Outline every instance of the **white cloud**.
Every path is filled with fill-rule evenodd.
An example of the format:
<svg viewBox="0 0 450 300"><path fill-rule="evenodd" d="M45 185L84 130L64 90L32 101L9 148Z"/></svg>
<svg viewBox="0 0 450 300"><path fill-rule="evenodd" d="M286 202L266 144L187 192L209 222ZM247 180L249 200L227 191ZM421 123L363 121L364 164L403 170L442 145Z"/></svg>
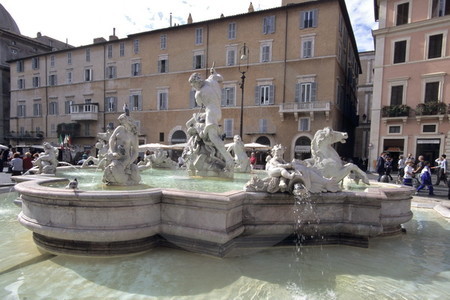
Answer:
<svg viewBox="0 0 450 300"><path fill-rule="evenodd" d="M176 0L165 0L156 2L140 0L117 1L103 0L78 0L68 5L66 1L46 0L2 0L2 4L14 18L23 35L35 37L37 32L41 33L63 41L68 40L70 44L77 46L90 44L97 37L107 37L112 34L114 27L119 38L123 38L130 34L168 27L171 13L173 23L186 24L189 13L192 15L194 22L217 18L223 13L225 16L246 13L248 9L250 1L234 0L228 0L224 6L222 1L200 0L184 1ZM359 50L372 50L373 46L370 29L377 28L373 16L373 0L345 0L347 5L357 40ZM281 0L252 0L255 10L267 9L281 5Z"/></svg>

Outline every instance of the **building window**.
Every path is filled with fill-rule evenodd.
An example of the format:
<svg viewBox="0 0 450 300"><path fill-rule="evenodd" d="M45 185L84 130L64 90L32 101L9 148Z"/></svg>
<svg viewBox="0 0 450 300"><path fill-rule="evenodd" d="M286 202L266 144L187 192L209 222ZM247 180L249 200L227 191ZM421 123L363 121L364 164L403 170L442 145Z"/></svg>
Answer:
<svg viewBox="0 0 450 300"><path fill-rule="evenodd" d="M434 81L436 82L426 82L425 84L425 88L424 103L433 102L439 101L440 99L439 95L440 83L439 81Z"/></svg>
<svg viewBox="0 0 450 300"><path fill-rule="evenodd" d="M438 58L442 57L443 47L443 39L444 37L442 33L440 34L430 35L428 39L428 59Z"/></svg>
<svg viewBox="0 0 450 300"><path fill-rule="evenodd" d="M195 45L199 45L203 44L203 28L196 28L195 31Z"/></svg>
<svg viewBox="0 0 450 300"><path fill-rule="evenodd" d="M222 89L222 93L221 106L227 107L228 106L235 106L235 96L236 92L235 91L235 87L225 87Z"/></svg>
<svg viewBox="0 0 450 300"><path fill-rule="evenodd" d="M122 41L119 45L119 53L120 57L126 56L125 55L125 43L123 42Z"/></svg>
<svg viewBox="0 0 450 300"><path fill-rule="evenodd" d="M20 60L16 62L16 71L20 73L23 72L24 72L24 61L22 60Z"/></svg>
<svg viewBox="0 0 450 300"><path fill-rule="evenodd" d="M72 111L72 106L74 103L75 102L71 100L67 100L66 102L65 100L64 107L64 113L66 114L70 114Z"/></svg>
<svg viewBox="0 0 450 300"><path fill-rule="evenodd" d="M51 67L55 67L55 57L56 56L52 55L50 57L50 65Z"/></svg>
<svg viewBox="0 0 450 300"><path fill-rule="evenodd" d="M58 115L58 103L54 101L53 101L49 103L49 107L48 112L49 115Z"/></svg>
<svg viewBox="0 0 450 300"><path fill-rule="evenodd" d="M388 134L401 134L401 129L402 129L400 125L391 125L389 126L388 127Z"/></svg>
<svg viewBox="0 0 450 300"><path fill-rule="evenodd" d="M72 73L72 71L67 71L66 76L66 82L69 84L73 83L72 82L72 76L73 78Z"/></svg>
<svg viewBox="0 0 450 300"><path fill-rule="evenodd" d="M314 37L302 37L301 42L301 58L310 58L314 56Z"/></svg>
<svg viewBox="0 0 450 300"><path fill-rule="evenodd" d="M272 85L261 85L256 87L255 92L255 104L258 105L269 105L274 104L274 86Z"/></svg>
<svg viewBox="0 0 450 300"><path fill-rule="evenodd" d="M67 64L70 65L72 64L72 54L73 53L69 52L67 54Z"/></svg>
<svg viewBox="0 0 450 300"><path fill-rule="evenodd" d="M160 49L163 50L167 48L167 36L166 34L162 34L161 36L160 34Z"/></svg>
<svg viewBox="0 0 450 300"><path fill-rule="evenodd" d="M88 49L85 49L85 58L86 62L90 62L91 58L91 53L90 48L86 48Z"/></svg>
<svg viewBox="0 0 450 300"><path fill-rule="evenodd" d="M200 69L204 68L204 54L202 53L194 53L193 60L193 68L196 69Z"/></svg>
<svg viewBox="0 0 450 300"><path fill-rule="evenodd" d="M317 27L317 18L318 12L315 8L315 10L304 11L300 12L300 28L303 29L308 28L312 28Z"/></svg>
<svg viewBox="0 0 450 300"><path fill-rule="evenodd" d="M37 117L42 115L41 107L41 103L33 103L33 116Z"/></svg>
<svg viewBox="0 0 450 300"><path fill-rule="evenodd" d="M107 57L111 59L113 56L113 45L108 45L107 48Z"/></svg>
<svg viewBox="0 0 450 300"><path fill-rule="evenodd" d="M405 2L405 3L398 4L396 7L396 23L397 27L399 25L407 24L409 20L409 2Z"/></svg>
<svg viewBox="0 0 450 300"><path fill-rule="evenodd" d="M84 123L84 136L90 136L90 124L88 123Z"/></svg>
<svg viewBox="0 0 450 300"><path fill-rule="evenodd" d="M226 136L226 138L232 138L234 136L233 134L233 130L234 124L233 126L234 120L232 119L224 119L224 133Z"/></svg>
<svg viewBox="0 0 450 300"><path fill-rule="evenodd" d="M132 68L131 73L132 76L139 76L141 72L141 66L140 62L134 62L136 63L132 63L131 68Z"/></svg>
<svg viewBox="0 0 450 300"><path fill-rule="evenodd" d="M49 86L53 86L57 85L57 75L55 74L51 74L50 76L49 74L48 82Z"/></svg>
<svg viewBox="0 0 450 300"><path fill-rule="evenodd" d="M407 41L405 40L401 40L403 41L396 41L394 44L394 53L393 62L394 64L407 62L406 61L407 45Z"/></svg>
<svg viewBox="0 0 450 300"><path fill-rule="evenodd" d="M232 22L234 23L229 23L228 26L228 38L229 40L233 40L236 39L236 23Z"/></svg>
<svg viewBox="0 0 450 300"><path fill-rule="evenodd" d="M137 39L135 39L133 43L133 48L134 54L138 54L139 52L139 40Z"/></svg>
<svg viewBox="0 0 450 300"><path fill-rule="evenodd" d="M110 79L116 78L116 66L108 66L106 69L106 76L109 80Z"/></svg>
<svg viewBox="0 0 450 300"><path fill-rule="evenodd" d="M168 56L166 55L162 56L161 55L158 61L158 72L161 73L167 73L168 71Z"/></svg>
<svg viewBox="0 0 450 300"><path fill-rule="evenodd" d="M403 98L404 86L402 85L394 85L396 86L391 86L391 90L390 105L393 106L402 105L403 103Z"/></svg>
<svg viewBox="0 0 450 300"><path fill-rule="evenodd" d="M38 88L40 85L40 77L38 76L33 76L32 79L33 88Z"/></svg>
<svg viewBox="0 0 450 300"><path fill-rule="evenodd" d="M296 90L295 101L298 103L305 103L312 102L316 100L316 93L317 87L316 89L317 84L314 82L302 82L296 84Z"/></svg>
<svg viewBox="0 0 450 300"><path fill-rule="evenodd" d="M298 131L303 131L301 132L310 131L310 118L299 118L298 125Z"/></svg>
<svg viewBox="0 0 450 300"><path fill-rule="evenodd" d="M423 124L422 127L422 133L437 133L437 124Z"/></svg>
<svg viewBox="0 0 450 300"><path fill-rule="evenodd" d="M236 52L237 54L236 47L234 46L228 46L226 50L226 62L227 66L234 66L236 63Z"/></svg>
<svg viewBox="0 0 450 300"><path fill-rule="evenodd" d="M272 43L271 41L267 41L265 42L261 42L260 47L260 62L269 62L271 61L272 51Z"/></svg>
<svg viewBox="0 0 450 300"><path fill-rule="evenodd" d="M432 17L439 17L443 16L448 15L450 14L450 0L432 0Z"/></svg>
<svg viewBox="0 0 450 300"><path fill-rule="evenodd" d="M107 112L115 112L117 109L117 97L110 96L105 98L105 108Z"/></svg>
<svg viewBox="0 0 450 300"><path fill-rule="evenodd" d="M85 69L84 72L84 78L86 82L88 81L92 81L93 79L93 70L91 69Z"/></svg>
<svg viewBox="0 0 450 300"><path fill-rule="evenodd" d="M259 129L258 133L267 133L268 131L268 120L266 119L259 119L258 123Z"/></svg>
<svg viewBox="0 0 450 300"><path fill-rule="evenodd" d="M21 103L17 105L17 117L26 117L26 107L25 103Z"/></svg>
<svg viewBox="0 0 450 300"><path fill-rule="evenodd" d="M275 32L275 16L266 16L268 17L264 17L263 22L263 34L271 34Z"/></svg>
<svg viewBox="0 0 450 300"><path fill-rule="evenodd" d="M142 98L140 94L134 94L130 96L130 102L129 104L130 110L137 111L141 111L142 109Z"/></svg>
<svg viewBox="0 0 450 300"><path fill-rule="evenodd" d="M160 90L157 95L158 99L158 110L168 110L168 91L166 90Z"/></svg>
<svg viewBox="0 0 450 300"><path fill-rule="evenodd" d="M32 69L35 70L39 69L39 57L36 57L32 58Z"/></svg>

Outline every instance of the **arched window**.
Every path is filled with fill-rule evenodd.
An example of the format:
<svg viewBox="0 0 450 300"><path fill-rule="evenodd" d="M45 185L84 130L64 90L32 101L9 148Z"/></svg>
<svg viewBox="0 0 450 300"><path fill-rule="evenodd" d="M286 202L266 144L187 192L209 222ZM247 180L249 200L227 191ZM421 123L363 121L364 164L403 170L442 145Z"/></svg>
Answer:
<svg viewBox="0 0 450 300"><path fill-rule="evenodd" d="M185 143L187 141L187 137L184 131L180 130L178 130L174 132L171 138L171 142L172 144Z"/></svg>
<svg viewBox="0 0 450 300"><path fill-rule="evenodd" d="M306 159L311 158L311 139L305 136L302 136L297 139L295 143L295 151L294 158L302 160Z"/></svg>
<svg viewBox="0 0 450 300"><path fill-rule="evenodd" d="M270 146L271 144L269 138L268 138L265 136L260 136L262 137L258 137L256 141L256 143L263 144L261 145L266 145Z"/></svg>

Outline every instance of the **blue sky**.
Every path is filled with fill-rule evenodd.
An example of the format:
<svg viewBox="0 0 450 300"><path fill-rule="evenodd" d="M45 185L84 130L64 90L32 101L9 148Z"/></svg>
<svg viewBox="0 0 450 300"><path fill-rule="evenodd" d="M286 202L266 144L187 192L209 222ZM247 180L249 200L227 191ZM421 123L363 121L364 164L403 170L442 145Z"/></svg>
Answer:
<svg viewBox="0 0 450 300"><path fill-rule="evenodd" d="M101 37L107 38L112 34L113 28L116 28L116 34L119 38L123 38L130 34L161 28L168 27L171 12L174 23L185 24L190 12L192 15L194 22L218 18L222 12L226 16L238 14L247 12L250 1L234 0L227 0L225 8L222 1L212 0L166 0L158 2L142 0L114 1L108 0L78 0L69 5L67 1L56 0L0 0L2 4L15 20L23 35L35 37L37 32L47 35L62 41L66 41L75 46L91 44L94 38ZM378 24L374 21L373 0L345 0L352 23L359 51L373 50L373 44L371 30L377 28ZM267 9L281 5L281 0L252 0L255 10ZM158 3L157 7L154 3Z"/></svg>

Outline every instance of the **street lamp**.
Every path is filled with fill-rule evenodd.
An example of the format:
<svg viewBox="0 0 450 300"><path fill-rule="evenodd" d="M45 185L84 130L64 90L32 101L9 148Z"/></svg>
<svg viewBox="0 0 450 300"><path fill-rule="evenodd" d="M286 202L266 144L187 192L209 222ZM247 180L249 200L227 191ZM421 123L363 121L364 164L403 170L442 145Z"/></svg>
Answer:
<svg viewBox="0 0 450 300"><path fill-rule="evenodd" d="M241 80L240 84L241 92L241 98L240 119L240 135L242 141L243 139L243 120L244 98L244 92L245 78L246 78L245 74L248 69L249 61L249 50L245 43L244 44L240 49L239 52L239 60L238 69L241 74Z"/></svg>

